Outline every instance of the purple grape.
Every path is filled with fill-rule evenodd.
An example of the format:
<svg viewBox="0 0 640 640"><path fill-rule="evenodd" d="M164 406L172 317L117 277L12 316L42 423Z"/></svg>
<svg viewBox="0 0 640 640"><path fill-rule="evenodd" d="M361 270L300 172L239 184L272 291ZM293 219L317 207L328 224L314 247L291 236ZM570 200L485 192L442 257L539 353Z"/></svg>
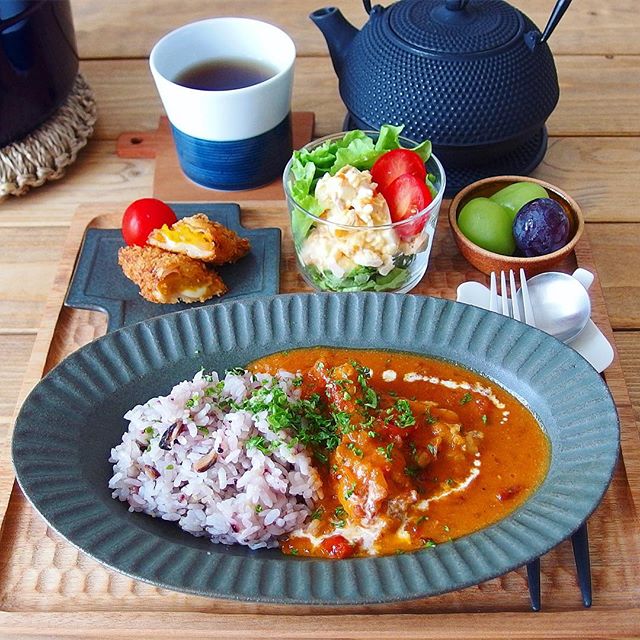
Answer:
<svg viewBox="0 0 640 640"><path fill-rule="evenodd" d="M513 234L518 248L523 255L527 257L544 255L557 250L564 246L568 241L570 229L569 221L561 205L557 202L548 198L538 198L527 203L519 210L515 218L513 228Z"/></svg>

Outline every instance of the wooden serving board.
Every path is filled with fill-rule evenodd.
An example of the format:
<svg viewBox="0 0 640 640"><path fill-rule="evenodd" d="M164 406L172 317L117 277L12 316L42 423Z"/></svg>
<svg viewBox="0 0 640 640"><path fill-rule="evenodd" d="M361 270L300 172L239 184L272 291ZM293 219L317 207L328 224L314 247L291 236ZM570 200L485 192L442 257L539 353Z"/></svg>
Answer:
<svg viewBox="0 0 640 640"><path fill-rule="evenodd" d="M620 415L623 451L611 486L589 523L594 596L591 610L583 609L569 541L564 542L542 558L542 613L531 613L524 568L467 589L436 597L381 605L316 607L257 604L197 597L157 588L105 568L57 536L32 509L11 476L8 447L4 447L0 483L0 637L52 637L107 638L139 636L141 629L146 637L171 638L178 632L201 638L583 638L639 637L640 627L640 524L638 519L640 488L640 441L618 358L605 373ZM27 371L22 399L41 376L68 354L103 333L107 324L102 314L63 307L63 302L85 227L117 228L124 204L82 206L74 218ZM454 298L456 287L465 280L487 281L459 255L446 224L446 203L441 214L428 273L413 293ZM262 201L242 205L242 224L248 227L277 226L283 230L281 292L308 290L296 269L285 203ZM598 279L590 289L594 320L611 341L613 337ZM571 271L577 264L594 271L588 237L584 237L562 270Z"/></svg>
<svg viewBox="0 0 640 640"><path fill-rule="evenodd" d="M167 116L162 116L159 121L158 129L154 131L123 132L118 138L115 150L119 156L125 158L155 158L154 187L154 196L162 200L200 202L223 201L233 202L253 200L284 200L284 194L281 177L262 187L241 191L219 191L200 186L182 174L169 123ZM306 144L312 139L315 119L314 112L295 112L291 113L292 143L294 149L298 149Z"/></svg>

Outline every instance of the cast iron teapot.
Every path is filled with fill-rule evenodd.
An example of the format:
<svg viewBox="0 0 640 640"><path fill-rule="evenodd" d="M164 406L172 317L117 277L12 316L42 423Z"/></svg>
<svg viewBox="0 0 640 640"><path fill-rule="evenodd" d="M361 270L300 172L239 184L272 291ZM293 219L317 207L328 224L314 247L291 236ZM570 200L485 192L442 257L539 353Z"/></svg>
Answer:
<svg viewBox="0 0 640 640"><path fill-rule="evenodd" d="M405 124L404 135L415 140L430 139L438 156L445 166L450 193L478 178L505 173L529 173L542 160L547 144L545 122L557 103L559 96L558 80L552 54L546 42L572 0L558 0L543 34L527 16L502 0L401 0L385 8L363 0L370 19L359 31L346 20L338 8L331 7L317 10L309 16L324 34L339 81L340 94L349 112L344 128L378 129L384 123Z"/></svg>

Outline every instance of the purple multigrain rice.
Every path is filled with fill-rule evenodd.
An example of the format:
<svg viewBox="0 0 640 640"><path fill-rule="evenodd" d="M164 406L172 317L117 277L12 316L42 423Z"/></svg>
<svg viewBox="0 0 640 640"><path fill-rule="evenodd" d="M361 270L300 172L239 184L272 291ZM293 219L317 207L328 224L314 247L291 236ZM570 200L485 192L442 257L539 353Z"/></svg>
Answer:
<svg viewBox="0 0 640 640"><path fill-rule="evenodd" d="M172 389L169 395L157 397L135 407L124 415L131 422L120 443L111 452L114 473L109 483L113 497L130 504L128 509L175 522L186 531L197 536L207 536L215 543L239 543L254 548L277 546L279 537L301 527L321 493L321 481L306 450L285 430L274 431L270 428L265 410L254 413L238 407L256 391L275 384L282 389L290 402L296 402L300 392L292 383L295 375L280 371L276 376L230 373L220 382L216 374L206 375L201 372L191 381L181 382ZM170 426L177 423L183 425L168 451L160 448L160 440ZM193 467L200 462L215 451L215 461L199 472ZM248 440L261 436L268 447L245 446Z"/></svg>

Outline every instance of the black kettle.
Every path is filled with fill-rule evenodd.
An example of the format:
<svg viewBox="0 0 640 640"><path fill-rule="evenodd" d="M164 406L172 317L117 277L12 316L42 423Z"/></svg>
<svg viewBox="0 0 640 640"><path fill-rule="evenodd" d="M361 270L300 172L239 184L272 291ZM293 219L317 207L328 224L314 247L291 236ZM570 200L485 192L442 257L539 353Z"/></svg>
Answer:
<svg viewBox="0 0 640 640"><path fill-rule="evenodd" d="M11 142L18 140L35 129L55 112L70 94L78 71L78 58L69 0L0 0L0 148Z"/></svg>
<svg viewBox="0 0 640 640"><path fill-rule="evenodd" d="M348 110L345 128L377 129L384 123L405 124L403 135L418 141L429 138L437 155L446 169L449 195L478 178L505 173L526 174L535 168L546 152L547 138L545 123L558 101L559 91L556 69L547 40L572 0L558 0L545 31L541 33L526 15L502 0L401 0L385 8L363 0L370 19L360 31L348 23L339 10L333 7L313 11L310 17L325 36L339 83L340 94Z"/></svg>

